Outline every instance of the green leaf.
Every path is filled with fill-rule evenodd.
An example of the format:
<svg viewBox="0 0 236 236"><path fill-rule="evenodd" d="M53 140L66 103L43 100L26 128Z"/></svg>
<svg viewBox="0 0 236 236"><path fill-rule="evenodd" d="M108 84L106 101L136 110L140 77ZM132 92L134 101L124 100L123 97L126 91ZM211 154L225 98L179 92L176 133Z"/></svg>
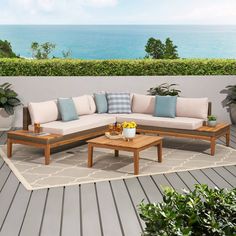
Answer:
<svg viewBox="0 0 236 236"><path fill-rule="evenodd" d="M12 106L8 105L4 105L4 108L8 115L13 115L14 113L14 108Z"/></svg>
<svg viewBox="0 0 236 236"><path fill-rule="evenodd" d="M4 105L7 101L7 98L5 97L1 97L0 99L0 103Z"/></svg>

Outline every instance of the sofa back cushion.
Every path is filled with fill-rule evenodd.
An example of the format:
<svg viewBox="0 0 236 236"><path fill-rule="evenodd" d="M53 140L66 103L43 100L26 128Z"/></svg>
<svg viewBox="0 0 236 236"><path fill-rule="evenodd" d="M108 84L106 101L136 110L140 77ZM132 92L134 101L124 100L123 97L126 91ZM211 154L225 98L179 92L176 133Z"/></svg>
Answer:
<svg viewBox="0 0 236 236"><path fill-rule="evenodd" d="M156 96L155 103L155 107L154 116L159 117L166 117L175 118L176 114L176 103L177 97L175 96Z"/></svg>
<svg viewBox="0 0 236 236"><path fill-rule="evenodd" d="M82 96L74 97L72 98L75 105L76 111L77 111L77 115L86 115L95 113L96 109L96 107L93 96L89 95L84 95Z"/></svg>
<svg viewBox="0 0 236 236"><path fill-rule="evenodd" d="M108 113L112 114L125 113L131 113L131 102L130 93L122 92L116 92L112 93L107 93L108 109Z"/></svg>
<svg viewBox="0 0 236 236"><path fill-rule="evenodd" d="M68 121L77 120L78 118L77 112L73 101L71 98L59 98L58 101L58 105L59 111L63 122L64 121Z"/></svg>
<svg viewBox="0 0 236 236"><path fill-rule="evenodd" d="M207 119L208 113L208 98L185 98L179 97L177 98L176 111L176 116L181 117L186 117L203 119Z"/></svg>
<svg viewBox="0 0 236 236"><path fill-rule="evenodd" d="M135 94L133 95L132 104L132 112L135 113L152 114L154 114L155 100L155 96L145 95L139 94Z"/></svg>
<svg viewBox="0 0 236 236"><path fill-rule="evenodd" d="M29 103L28 106L29 111L32 123L32 124L37 123L46 123L50 122L55 121L57 120L59 116L59 112L56 100L53 100L49 101L34 103Z"/></svg>

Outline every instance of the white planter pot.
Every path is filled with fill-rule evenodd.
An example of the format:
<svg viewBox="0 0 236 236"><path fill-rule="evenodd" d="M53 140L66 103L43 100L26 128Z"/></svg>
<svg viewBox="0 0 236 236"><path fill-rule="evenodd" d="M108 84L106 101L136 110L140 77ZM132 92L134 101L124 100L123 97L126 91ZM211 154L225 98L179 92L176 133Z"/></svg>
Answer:
<svg viewBox="0 0 236 236"><path fill-rule="evenodd" d="M231 117L232 124L236 124L236 104L231 104L229 110L230 108L230 119Z"/></svg>
<svg viewBox="0 0 236 236"><path fill-rule="evenodd" d="M135 137L136 133L136 128L123 128L123 132L122 135L127 139L133 139Z"/></svg>
<svg viewBox="0 0 236 236"><path fill-rule="evenodd" d="M13 115L9 116L3 108L0 108L0 131L6 131L11 129L12 128L15 116L16 115Z"/></svg>
<svg viewBox="0 0 236 236"><path fill-rule="evenodd" d="M208 126L213 127L215 127L217 123L217 121L208 121Z"/></svg>

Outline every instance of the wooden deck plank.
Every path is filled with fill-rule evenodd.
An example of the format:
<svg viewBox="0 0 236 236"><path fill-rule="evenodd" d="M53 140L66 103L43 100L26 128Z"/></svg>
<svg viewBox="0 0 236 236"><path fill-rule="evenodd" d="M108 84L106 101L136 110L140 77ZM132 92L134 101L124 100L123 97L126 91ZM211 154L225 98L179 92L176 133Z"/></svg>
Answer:
<svg viewBox="0 0 236 236"><path fill-rule="evenodd" d="M143 176L138 178L142 187L143 188L145 193L147 197L150 202L158 202L162 201L162 194L157 186L154 182L152 178L149 176Z"/></svg>
<svg viewBox="0 0 236 236"><path fill-rule="evenodd" d="M218 186L213 182L202 172L200 171L202 170L192 170L188 172L201 184L207 184L210 188L214 188Z"/></svg>
<svg viewBox="0 0 236 236"><path fill-rule="evenodd" d="M8 164L4 164L0 171L0 193L5 183L8 178L11 171L7 165Z"/></svg>
<svg viewBox="0 0 236 236"><path fill-rule="evenodd" d="M174 189L180 193L183 193L183 189L188 190L188 188L178 175L175 173L169 173L164 175L166 176L166 177L171 184Z"/></svg>
<svg viewBox="0 0 236 236"><path fill-rule="evenodd" d="M99 205L100 210L101 220L103 231L103 235L106 236L110 236L110 235L114 236L118 236L122 235L122 229L120 224L120 220L117 213L116 207L111 190L110 185L108 181L103 181L105 182L100 182L96 183L96 187Z"/></svg>
<svg viewBox="0 0 236 236"><path fill-rule="evenodd" d="M11 173L5 185L4 186L0 195L0 230L2 226L5 218L12 203L16 193L19 186L19 182L13 173Z"/></svg>
<svg viewBox="0 0 236 236"><path fill-rule="evenodd" d="M21 183L20 185L13 201L10 208L8 213L1 230L1 234L4 235L11 236L15 236L19 234L24 218L24 216L26 212L29 200L31 195L31 191L27 191Z"/></svg>
<svg viewBox="0 0 236 236"><path fill-rule="evenodd" d="M65 188L64 203L63 209L62 228L61 235L64 236L70 235L71 236L76 236L81 235L81 222L80 213L81 215L80 208L80 197L79 186L69 186Z"/></svg>
<svg viewBox="0 0 236 236"><path fill-rule="evenodd" d="M96 196L95 187L93 183L89 184L81 185L81 198L82 224L82 235L91 236L97 235L96 236L102 235L102 231L100 222L100 218L98 208L97 200Z"/></svg>
<svg viewBox="0 0 236 236"><path fill-rule="evenodd" d="M114 196L121 221L123 227L124 233L124 235L135 236L140 235L142 231L141 224L135 212L135 210L128 193L125 185L123 181L121 180L114 180L116 181L111 181L111 185Z"/></svg>
<svg viewBox="0 0 236 236"><path fill-rule="evenodd" d="M41 223L42 223L43 212L45 204L47 193L47 189L45 189L41 190L33 191L32 194L25 217L20 233L20 236L26 236L39 235Z"/></svg>
<svg viewBox="0 0 236 236"><path fill-rule="evenodd" d="M233 166L224 166L225 170L226 168L227 170L228 171L233 175L236 177L236 166L235 166L231 165Z"/></svg>
<svg viewBox="0 0 236 236"><path fill-rule="evenodd" d="M232 187L236 186L236 179L232 174L222 167L217 167L212 169L216 172L217 172L217 174L221 176L225 181L229 183Z"/></svg>
<svg viewBox="0 0 236 236"><path fill-rule="evenodd" d="M53 188L49 189L45 210L44 217L42 222L41 231L41 236L58 235L60 235L61 221L62 206L63 200L63 189L64 188L61 187L57 188Z"/></svg>
<svg viewBox="0 0 236 236"><path fill-rule="evenodd" d="M160 190L163 195L163 193L165 191L163 191L165 187L172 187L168 180L167 179L163 174L160 174L156 175L152 175L152 177L154 181Z"/></svg>
<svg viewBox="0 0 236 236"><path fill-rule="evenodd" d="M200 184L197 181L188 171L183 171L185 172L177 172L177 174L185 184L190 190L194 190L194 186L197 184Z"/></svg>
<svg viewBox="0 0 236 236"><path fill-rule="evenodd" d="M125 183L129 194L132 202L135 209L136 214L139 219L140 222L142 227L142 231L145 227L145 224L141 219L139 215L138 209L138 205L143 201L146 203L150 202L149 201L142 188L142 187L139 182L137 178L132 178L124 180Z"/></svg>
<svg viewBox="0 0 236 236"><path fill-rule="evenodd" d="M1 135L0 140L0 145L4 145L6 143L7 137L7 132L5 132Z"/></svg>
<svg viewBox="0 0 236 236"><path fill-rule="evenodd" d="M208 168L210 169L202 169L202 172L210 179L220 188L226 188L230 189L233 187L227 182L218 174L212 169Z"/></svg>
<svg viewBox="0 0 236 236"><path fill-rule="evenodd" d="M4 161L1 157L0 155L0 171L3 165L4 165Z"/></svg>

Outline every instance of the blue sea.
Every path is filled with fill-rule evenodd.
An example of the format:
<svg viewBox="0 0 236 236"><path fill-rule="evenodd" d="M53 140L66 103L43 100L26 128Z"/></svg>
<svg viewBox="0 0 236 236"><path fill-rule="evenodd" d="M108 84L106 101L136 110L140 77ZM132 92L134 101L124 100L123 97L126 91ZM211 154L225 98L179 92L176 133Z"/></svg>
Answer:
<svg viewBox="0 0 236 236"><path fill-rule="evenodd" d="M51 42L56 44L56 48L52 55L58 57L62 57L62 51L72 50L72 58L91 59L126 59L143 58L145 55L145 45L150 36L164 40L169 36L178 47L179 56L182 58L236 58L236 26L218 26L174 25L144 25L140 26L136 25L118 26L111 25L107 26L94 26L62 25L64 26L54 25L49 26L41 25L20 25L16 26L12 25L0 25L0 39L10 41L13 49L16 53L23 57L31 57L30 45L34 41L41 42Z"/></svg>

